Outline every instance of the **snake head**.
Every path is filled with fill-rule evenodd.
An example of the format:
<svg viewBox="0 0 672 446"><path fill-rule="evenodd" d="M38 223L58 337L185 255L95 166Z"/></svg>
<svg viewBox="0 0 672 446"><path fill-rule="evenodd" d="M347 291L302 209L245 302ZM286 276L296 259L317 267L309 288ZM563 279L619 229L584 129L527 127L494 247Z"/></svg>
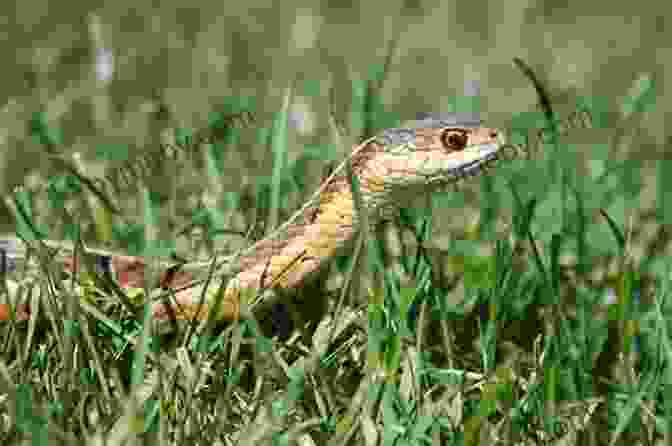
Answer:
<svg viewBox="0 0 672 446"><path fill-rule="evenodd" d="M497 129L483 126L475 114L468 113L423 114L423 119L408 122L402 127L385 130L373 141L385 148L369 160L367 168L362 171L363 182L368 184L379 193L388 197L415 196L419 193L430 191L432 187L450 184L480 174L499 159L505 146L502 132ZM379 198L379 202L389 202L389 199Z"/></svg>

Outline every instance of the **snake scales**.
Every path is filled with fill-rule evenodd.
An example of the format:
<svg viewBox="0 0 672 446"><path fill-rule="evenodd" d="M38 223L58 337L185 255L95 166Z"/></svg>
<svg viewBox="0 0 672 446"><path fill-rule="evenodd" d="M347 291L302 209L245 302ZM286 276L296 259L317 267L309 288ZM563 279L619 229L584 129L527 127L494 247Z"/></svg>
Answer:
<svg viewBox="0 0 672 446"><path fill-rule="evenodd" d="M351 163L353 175L358 178L362 199L362 210L366 212L368 221L373 224L392 216L396 210L410 202L414 197L483 173L506 153L502 135L498 130L482 126L480 121L471 114L446 113L442 114L428 114L399 128L388 129L354 147L348 158ZM217 319L234 320L241 317L241 304L243 290L282 289L295 289L331 259L347 250L358 228L359 221L344 161L300 210L274 233L251 246L236 258L236 274L228 283L215 316ZM165 301L158 301L151 307L155 319L167 319L174 315L179 319L203 318L209 314L211 302L199 303L200 294L188 290L176 292L174 303L169 307ZM141 283L145 265L140 258L113 255L108 261L116 271L118 281L123 285L137 286ZM176 287L186 282L182 276L169 285ZM0 320L8 318L6 309L0 308ZM29 311L21 311L18 318L26 318Z"/></svg>
<svg viewBox="0 0 672 446"><path fill-rule="evenodd" d="M501 157L504 146L501 134L495 129L484 127L469 114L440 114L413 121L404 127L389 129L355 147L350 156L353 172L358 178L363 202L362 207L371 223L375 223L390 216L397 209L418 195L484 172ZM240 318L241 290L270 288L291 289L298 286L331 259L345 251L356 232L359 220L347 175L341 165L332 176L325 181L318 192L295 217L274 236L268 237L255 244L249 252L238 259L240 271L229 283L224 293L217 317L228 320ZM205 317L209 309L193 299L191 294L182 299L178 298L173 310L180 318ZM157 319L167 318L172 312L160 301L153 307L153 314Z"/></svg>

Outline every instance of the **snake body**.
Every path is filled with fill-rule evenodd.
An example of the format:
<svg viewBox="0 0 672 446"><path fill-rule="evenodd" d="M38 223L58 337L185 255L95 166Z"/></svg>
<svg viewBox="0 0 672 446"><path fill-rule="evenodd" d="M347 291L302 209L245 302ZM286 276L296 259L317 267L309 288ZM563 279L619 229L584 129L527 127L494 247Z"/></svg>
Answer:
<svg viewBox="0 0 672 446"><path fill-rule="evenodd" d="M353 174L357 176L362 198L362 209L372 224L388 218L398 209L419 195L482 173L501 157L503 145L501 134L495 129L484 127L470 115L450 113L426 116L403 127L389 129L355 147L350 156ZM328 261L346 250L357 231L359 221L348 177L343 171L327 179L314 200L277 236L263 239L238 260L240 272L227 284L216 318L235 321L241 314L241 294L243 290L258 290L267 288L286 289L296 288ZM180 318L204 318L209 312L208 304L201 305L192 292L179 295L171 310L162 301L154 305L153 314L158 319L164 319L175 313Z"/></svg>
<svg viewBox="0 0 672 446"><path fill-rule="evenodd" d="M399 128L388 129L354 147L348 158L354 175L358 178L362 201L362 209L371 225L392 217L399 208L407 205L418 196L483 173L503 156L506 147L498 130L482 126L480 121L471 114L449 113L445 114L428 114ZM268 288L287 290L297 288L330 260L348 250L358 229L359 219L344 161L301 209L274 233L251 246L236 258L237 273L227 284L215 317L222 320L235 320L241 317L242 294L246 290L256 291ZM151 306L154 318L160 320L175 316L179 319L205 318L210 312L212 301L200 302L200 294L192 287L176 292L174 302L158 301ZM104 263L110 267L120 285L142 287L145 267L143 259L91 250ZM167 280L162 277L162 285L178 289L191 276L186 273ZM30 308L17 305L17 319L29 318ZM9 320L9 307L0 303L0 320ZM66 256L66 268L73 268L72 256Z"/></svg>

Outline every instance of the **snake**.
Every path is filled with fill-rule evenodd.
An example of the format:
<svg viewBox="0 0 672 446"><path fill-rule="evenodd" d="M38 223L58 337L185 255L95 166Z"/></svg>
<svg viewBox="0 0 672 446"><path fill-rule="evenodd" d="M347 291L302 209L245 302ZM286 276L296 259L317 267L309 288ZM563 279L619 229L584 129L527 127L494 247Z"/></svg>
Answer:
<svg viewBox="0 0 672 446"><path fill-rule="evenodd" d="M158 300L151 305L152 317L157 320L176 319L205 319L209 314L217 320L234 321L246 315L242 310L246 292L256 293L270 288L276 290L293 290L300 287L334 258L348 252L363 219L359 212L364 212L367 225L374 227L382 221L391 219L400 208L408 206L417 197L486 173L502 159L517 155L514 146L506 144L501 130L485 126L476 113L425 113L399 127L390 128L354 146L350 153L300 209L273 233L255 243L236 256L236 273L227 283L215 307L212 297L201 303L200 294L186 288L174 293L171 300ZM115 276L122 286L137 286L141 283L145 265L142 258L99 253L99 258L106 259L106 266L115 270ZM352 175L357 178L361 206L356 203L346 163L350 163ZM187 281L184 275L179 275L166 285L176 289ZM30 313L28 306L17 308L17 320L26 319ZM0 308L0 321L9 319L9 308L3 304Z"/></svg>
<svg viewBox="0 0 672 446"><path fill-rule="evenodd" d="M387 129L355 146L346 160L351 163L353 175L357 177L362 200L361 212L365 212L367 221L372 227L382 221L390 219L400 208L409 205L415 197L485 173L502 158L510 158L511 151L507 151L502 132L497 129L483 126L482 121L472 113L426 113L419 119L408 122L402 127ZM331 176L324 181L311 200L274 235L262 239L237 260L240 270L228 283L214 317L221 320L236 320L240 318L242 295L245 290L257 292L264 289L289 290L298 288L332 259L352 249L352 242L362 219L358 212L347 172L342 163ZM192 292L177 297L171 308L164 301L154 304L152 312L156 319L167 319L174 313L180 319L205 318L210 311L210 304L202 304Z"/></svg>

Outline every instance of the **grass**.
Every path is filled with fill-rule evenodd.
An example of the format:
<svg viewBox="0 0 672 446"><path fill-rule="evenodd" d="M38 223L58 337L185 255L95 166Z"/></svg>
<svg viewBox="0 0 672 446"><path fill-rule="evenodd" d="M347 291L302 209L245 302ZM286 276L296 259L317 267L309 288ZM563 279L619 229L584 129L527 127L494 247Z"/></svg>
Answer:
<svg viewBox="0 0 672 446"><path fill-rule="evenodd" d="M236 143L236 131L229 118L250 114L249 102L233 100L201 133L178 128L175 145L133 160L102 183L91 181L84 168L57 155L58 139L39 114L33 122L34 133L63 172L46 186L51 216L61 222L58 235L39 222L34 195L25 188L4 199L17 218L16 231L36 253L39 266L2 279L6 295L41 308L28 322L3 324L0 351L0 441L4 444L289 444L311 440L316 444L507 444L655 444L668 439L672 408L668 394L671 347L667 329L670 318L668 259L647 259L638 265L632 255L632 230L615 211L638 202L628 164L596 158L588 176L576 175L576 153L561 139L573 126L600 113L588 99L577 105L575 114L561 121L531 70L517 61L540 94L544 114L512 118L511 141L533 157L499 166L497 175L481 178L479 222L443 246L432 241L432 208L401 210L397 223L404 241L397 271L389 267L382 240L364 229L351 258L335 260L349 285L371 274L371 287L346 286L316 325L296 326L290 336L271 338L254 318L225 326L213 324L182 326L168 336L154 331L142 296L155 296L148 278L143 292L131 297L102 288L95 278L81 286L64 280L38 236L82 238L87 217L99 240L114 241L150 261L173 251L172 240L188 228L201 227L210 242L228 231L223 214L241 198L223 194L223 153ZM288 107L284 105L267 134L274 160L272 180L258 187L256 201L266 217L265 233L270 233L285 218L283 198L300 188L306 163L287 164ZM171 234L162 233L160 210L178 199L177 187L164 191L153 182L153 159L171 169L176 178L196 166L193 154L204 158L203 199ZM379 107L380 70L371 79L353 83L352 135L337 134L339 143L390 125ZM624 114L641 113L650 105L653 85L643 78L625 103ZM134 221L115 204L109 190L133 192L143 218ZM432 195L433 207L461 209L459 191ZM600 283L590 279L606 255L617 265ZM506 217L508 208L511 218L503 236L495 224ZM74 197L84 197L81 207L74 210L66 205ZM362 215L356 178L351 178L358 211ZM604 305L605 291L615 294L616 304Z"/></svg>

